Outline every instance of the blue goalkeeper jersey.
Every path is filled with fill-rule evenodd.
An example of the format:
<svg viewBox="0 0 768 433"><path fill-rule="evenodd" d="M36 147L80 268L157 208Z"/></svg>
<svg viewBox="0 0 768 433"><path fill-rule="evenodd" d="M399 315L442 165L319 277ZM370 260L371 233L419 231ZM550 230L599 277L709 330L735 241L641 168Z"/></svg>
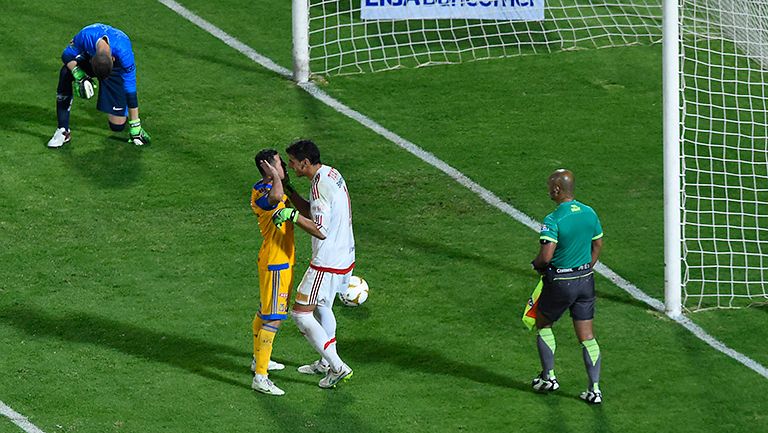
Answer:
<svg viewBox="0 0 768 433"><path fill-rule="evenodd" d="M63 51L62 58L65 64L79 57L93 57L96 53L96 47L98 40L105 38L110 46L114 62L114 68L119 70L124 82L124 87L126 94L133 94L137 93L136 80L136 71L133 51L131 42L128 36L120 30L105 24L97 23L85 27L76 34L70 43Z"/></svg>

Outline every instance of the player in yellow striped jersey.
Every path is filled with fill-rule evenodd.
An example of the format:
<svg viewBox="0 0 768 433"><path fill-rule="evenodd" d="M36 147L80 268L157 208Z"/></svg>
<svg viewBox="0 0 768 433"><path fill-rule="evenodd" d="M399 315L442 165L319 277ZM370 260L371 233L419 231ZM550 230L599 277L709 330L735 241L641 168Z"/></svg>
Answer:
<svg viewBox="0 0 768 433"><path fill-rule="evenodd" d="M254 157L262 179L253 186L250 203L252 208L258 219L259 230L264 238L258 256L258 268L260 292L260 308L253 320L254 350L254 362L253 369L255 374L252 384L253 390L272 395L283 395L284 391L277 387L268 377L267 369L281 369L285 367L270 360L274 337L282 322L288 316L288 305L293 277L293 268L295 260L294 241L294 228L292 224L284 224L278 228L272 222L273 213L286 207L287 196L284 191L293 189L288 181L285 164L274 149L263 149Z"/></svg>

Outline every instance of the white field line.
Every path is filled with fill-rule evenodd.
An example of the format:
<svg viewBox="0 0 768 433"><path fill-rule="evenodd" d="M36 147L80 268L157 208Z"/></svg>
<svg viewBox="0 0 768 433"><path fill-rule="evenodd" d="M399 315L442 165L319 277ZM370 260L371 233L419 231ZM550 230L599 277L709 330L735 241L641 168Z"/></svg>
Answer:
<svg viewBox="0 0 768 433"><path fill-rule="evenodd" d="M539 231L540 223L502 200L493 193L470 179L465 175L430 153L386 128L359 112L354 110L327 94L313 83L306 83L299 86L311 95L337 111L375 132L439 170L478 195L485 201L534 231ZM209 22L200 17L173 0L157 0L186 19L262 66L288 79L292 77L292 72L257 52ZM712 347L746 366L768 380L768 368L746 356L730 348L712 336L685 316L681 315L672 319L703 341ZM665 309L662 302L650 296L600 262L595 268L596 271L630 294L634 298L643 302L653 309L663 313Z"/></svg>
<svg viewBox="0 0 768 433"><path fill-rule="evenodd" d="M25 417L14 410L1 401L0 402L0 414L10 419L10 420L24 431L28 433L45 433L33 424Z"/></svg>

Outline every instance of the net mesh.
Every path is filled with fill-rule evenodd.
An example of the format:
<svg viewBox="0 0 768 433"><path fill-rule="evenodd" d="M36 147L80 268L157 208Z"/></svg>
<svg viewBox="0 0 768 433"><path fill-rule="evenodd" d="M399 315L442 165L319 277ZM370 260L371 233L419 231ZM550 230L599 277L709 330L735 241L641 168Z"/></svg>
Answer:
<svg viewBox="0 0 768 433"><path fill-rule="evenodd" d="M692 310L713 307L737 307L768 299L766 288L768 241L768 120L765 83L768 66L768 0L679 0L681 64L681 137L684 306ZM450 19L435 20L365 21L360 19L361 0L310 0L310 69L313 74L333 75L358 73L586 48L600 48L661 42L661 0L634 0L610 3L603 0L552 0L546 3L545 20L538 22Z"/></svg>
<svg viewBox="0 0 768 433"><path fill-rule="evenodd" d="M705 0L680 0L682 127L681 156L682 160L683 264L684 305L689 309L741 307L753 302L768 300L766 289L768 256L768 120L765 83L768 60L768 5L765 1Z"/></svg>
<svg viewBox="0 0 768 433"><path fill-rule="evenodd" d="M607 2L603 0L551 0L546 4L544 21L533 22L454 19L364 21L360 19L361 0L310 0L310 69L312 73L324 75L359 73L428 65L457 63L475 60L581 48L598 48L661 42L661 0L631 0L627 2Z"/></svg>

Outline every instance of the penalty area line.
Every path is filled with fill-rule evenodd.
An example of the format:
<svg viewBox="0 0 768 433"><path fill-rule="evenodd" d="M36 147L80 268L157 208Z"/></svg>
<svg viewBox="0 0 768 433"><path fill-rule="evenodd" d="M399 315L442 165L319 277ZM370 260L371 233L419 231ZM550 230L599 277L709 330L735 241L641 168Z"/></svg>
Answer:
<svg viewBox="0 0 768 433"><path fill-rule="evenodd" d="M1 401L0 402L0 414L6 417L24 431L28 433L46 433L37 427L33 424L25 417L11 408Z"/></svg>
<svg viewBox="0 0 768 433"><path fill-rule="evenodd" d="M347 106L329 95L312 82L298 84L301 88L320 101L342 114L380 135L430 165L438 169L463 186L480 196L484 201L538 233L540 223L502 200L492 192L478 184L456 169L415 144L389 130L363 114ZM157 0L162 4L258 64L287 79L292 79L292 72L269 59L173 0ZM732 349L712 336L685 316L681 315L672 319L710 346L768 379L768 368L755 361L743 354ZM662 302L650 296L603 264L598 262L595 270L635 298L657 311L664 313L665 309Z"/></svg>

